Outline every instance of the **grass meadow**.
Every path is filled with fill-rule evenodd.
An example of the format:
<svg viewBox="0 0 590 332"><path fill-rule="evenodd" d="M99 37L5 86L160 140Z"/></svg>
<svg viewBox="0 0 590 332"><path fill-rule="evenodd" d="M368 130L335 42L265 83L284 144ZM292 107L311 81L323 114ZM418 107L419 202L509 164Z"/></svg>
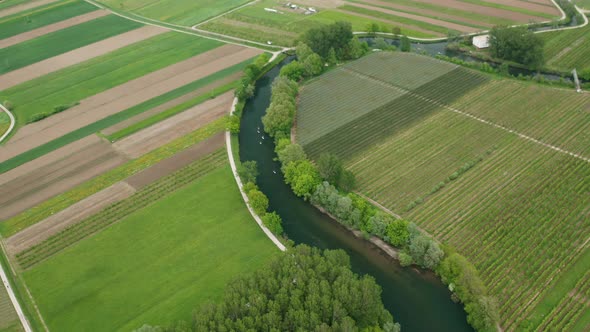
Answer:
<svg viewBox="0 0 590 332"><path fill-rule="evenodd" d="M569 72L575 68L579 71L586 69L590 69L590 25L582 28L562 31L549 32L540 34L545 41L544 52L548 67L557 70Z"/></svg>
<svg viewBox="0 0 590 332"><path fill-rule="evenodd" d="M25 3L26 2L30 0L6 0L2 2L0 2L0 10L7 9L14 6Z"/></svg>
<svg viewBox="0 0 590 332"><path fill-rule="evenodd" d="M70 0L68 1L62 1L46 6L25 11L6 17L0 18L0 39L6 38L64 20L93 11L98 9L94 6L81 0Z"/></svg>
<svg viewBox="0 0 590 332"><path fill-rule="evenodd" d="M140 0L100 0L100 2L119 10L131 12L145 17L179 25L190 26L215 16L249 2L248 0L217 0L213 2L205 0L152 0L148 1Z"/></svg>
<svg viewBox="0 0 590 332"><path fill-rule="evenodd" d="M110 15L70 27L20 43L15 45L0 49L0 74L12 71L40 61L75 49L137 28L141 27L141 24L121 18L115 15Z"/></svg>
<svg viewBox="0 0 590 332"><path fill-rule="evenodd" d="M488 288L500 303L501 325L506 330L567 330L576 325L586 329L589 318L579 300L588 294L590 261L588 212L590 205L590 166L587 161L555 150L548 145L588 158L590 154L590 122L587 111L590 106L590 95L513 80L502 79L413 54L380 52L343 66L311 82L302 89L297 118L297 140L314 159L324 152L336 153L357 177L358 191L425 229L444 243L453 247L474 263ZM351 94L341 85L362 85L359 80L369 85L379 81L392 92L380 96ZM340 116L335 126L320 126ZM559 303L555 310L548 310L548 303ZM330 105L321 100L339 100ZM362 107L376 101L379 106Z"/></svg>
<svg viewBox="0 0 590 332"><path fill-rule="evenodd" d="M180 319L190 321L192 309L205 302L220 298L225 285L232 277L254 270L268 260L277 250L251 218L235 184L228 164L213 171L189 185L126 218L92 237L86 239L24 272L24 277L50 329L55 330L130 331L146 323L164 325Z"/></svg>

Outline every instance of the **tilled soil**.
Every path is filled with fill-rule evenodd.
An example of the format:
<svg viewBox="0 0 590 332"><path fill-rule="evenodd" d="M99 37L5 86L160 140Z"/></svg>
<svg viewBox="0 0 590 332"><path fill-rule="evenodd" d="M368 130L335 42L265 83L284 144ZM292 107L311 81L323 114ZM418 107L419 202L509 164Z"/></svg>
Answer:
<svg viewBox="0 0 590 332"><path fill-rule="evenodd" d="M136 191L125 182L120 182L82 200L34 225L29 227L5 240L7 251L13 255L29 248L41 242L67 228L102 210L104 208L114 203L122 200L132 195Z"/></svg>
<svg viewBox="0 0 590 332"><path fill-rule="evenodd" d="M136 190L140 190L147 185L157 180L175 172L190 164L204 156L214 152L225 144L225 133L220 133L189 148L142 171L126 179L125 181Z"/></svg>
<svg viewBox="0 0 590 332"><path fill-rule="evenodd" d="M453 8L461 10L489 16L503 18L512 20L516 22L525 23L532 21L540 22L541 21L546 21L547 19L531 15L496 8L488 7L456 0L415 0L415 1Z"/></svg>
<svg viewBox="0 0 590 332"><path fill-rule="evenodd" d="M30 9L38 7L55 2L60 1L58 0L39 0L37 1L31 1L24 3L20 5L13 6L6 9L0 11L0 18L4 17L24 11Z"/></svg>
<svg viewBox="0 0 590 332"><path fill-rule="evenodd" d="M505 5L509 6L528 10L548 14L553 14L557 16L561 15L559 11L551 2L551 6L547 6L547 5L529 2L517 0L488 0L489 2L499 4Z"/></svg>
<svg viewBox="0 0 590 332"><path fill-rule="evenodd" d="M127 161L125 157L116 152L109 143L96 138L94 143L84 146L81 150L73 151L67 156L44 167L31 170L2 184L0 188L0 220L9 218L50 198L66 191Z"/></svg>
<svg viewBox="0 0 590 332"><path fill-rule="evenodd" d="M182 103L204 94L214 89L239 79L243 73L239 72L219 80L200 88L174 99L164 103L163 104L128 119L101 131L104 135L110 135L120 130L165 111Z"/></svg>
<svg viewBox="0 0 590 332"><path fill-rule="evenodd" d="M355 3L352 6L378 11L384 13L406 18L431 24L462 32L466 32L470 33L479 31L479 29L471 27L449 22L439 20L422 16L396 11L368 5Z"/></svg>
<svg viewBox="0 0 590 332"><path fill-rule="evenodd" d="M105 10L97 10L68 19L36 29L29 31L0 40L0 49L4 48L26 41L63 29L96 19L111 14Z"/></svg>
<svg viewBox="0 0 590 332"><path fill-rule="evenodd" d="M224 94L193 107L183 112L140 131L117 142L113 145L115 149L131 158L136 158L142 155L189 133L224 115L228 113L233 100L233 92L228 92Z"/></svg>
<svg viewBox="0 0 590 332"><path fill-rule="evenodd" d="M225 68L235 65L261 53L260 50L231 45L225 45L131 81L85 99L77 106L48 118L21 128L5 146L0 147L0 162L9 159L23 152L41 145L75 130L100 120L108 116L119 112L199 79L205 77Z"/></svg>
<svg viewBox="0 0 590 332"><path fill-rule="evenodd" d="M85 61L100 56L129 45L158 35L168 31L161 28L150 26L145 26L131 31L120 34L86 46L62 54L30 65L10 72L0 76L0 90L4 90L28 81L56 71Z"/></svg>

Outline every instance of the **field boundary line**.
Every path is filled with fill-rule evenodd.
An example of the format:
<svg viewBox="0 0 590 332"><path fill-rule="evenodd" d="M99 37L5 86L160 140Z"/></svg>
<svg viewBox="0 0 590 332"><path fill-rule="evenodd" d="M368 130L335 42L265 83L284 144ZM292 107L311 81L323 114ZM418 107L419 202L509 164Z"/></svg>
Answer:
<svg viewBox="0 0 590 332"><path fill-rule="evenodd" d="M536 139L509 128L484 119L463 111L458 110L440 102L427 98L414 92L397 86L371 77L348 68L343 68L343 70L347 71L358 77L376 81L383 85L388 86L397 90L404 92L409 95L435 105L452 112L472 119L490 126L500 129L509 133L514 134L521 138L532 142L556 151L576 158L586 162L590 163L590 158L583 156Z"/></svg>
<svg viewBox="0 0 590 332"><path fill-rule="evenodd" d="M282 251L286 251L286 248L277 238L263 223L260 217L256 214L248 203L249 199L243 189L243 185L239 176L237 170L232 150L231 139L231 133L228 129L225 133L226 147L227 152L233 176L238 186L241 195L251 215L259 226L271 241ZM234 113L238 100L235 96L230 111L230 115Z"/></svg>
<svg viewBox="0 0 590 332"><path fill-rule="evenodd" d="M8 129L0 138L0 143L6 139L10 133L11 133L15 126L15 118L13 114L4 106L0 103L0 109L8 115L10 119L10 124Z"/></svg>
<svg viewBox="0 0 590 332"><path fill-rule="evenodd" d="M19 319L23 328L24 328L25 332L33 332L33 331L13 291L10 285L9 281L2 265L0 263L0 277L6 290ZM9 263L7 259L8 265L10 265L10 261Z"/></svg>
<svg viewBox="0 0 590 332"><path fill-rule="evenodd" d="M175 28L168 26L168 23L164 23L156 20L144 18L142 16L142 20L128 16L101 4L97 3L93 0L83 0L99 8L107 10L113 14L122 18L143 24L157 27L168 30L191 35L197 36L199 37L217 41L223 43L236 45L248 48L261 49L266 52L268 50L238 42L240 41L267 47L273 47L261 43L233 37L209 32L204 30L192 29L192 31L187 30L189 27L170 24L170 25L183 28L181 29ZM202 31L208 34L218 35L228 39L234 40L236 41L230 41L205 35ZM157 23L153 23L148 21L159 22ZM274 47L280 47L279 45Z"/></svg>
<svg viewBox="0 0 590 332"><path fill-rule="evenodd" d="M260 1L261 0L253 0L255 1L250 1L242 5L235 8L231 9L216 16L205 20L192 26L191 28L194 29L199 26L202 25L231 13L235 11L239 10L243 8L254 4Z"/></svg>

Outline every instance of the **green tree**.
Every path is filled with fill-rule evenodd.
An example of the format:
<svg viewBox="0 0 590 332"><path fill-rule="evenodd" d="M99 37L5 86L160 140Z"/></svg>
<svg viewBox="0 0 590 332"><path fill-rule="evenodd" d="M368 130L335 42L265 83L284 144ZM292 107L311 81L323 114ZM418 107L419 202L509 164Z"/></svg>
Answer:
<svg viewBox="0 0 590 332"><path fill-rule="evenodd" d="M410 52L411 50L411 42L409 38L407 36L403 35L400 39L400 50L403 52Z"/></svg>
<svg viewBox="0 0 590 332"><path fill-rule="evenodd" d="M398 255L398 258L401 266L405 266L403 267L409 266L413 264L413 261L412 256L405 251L401 251Z"/></svg>
<svg viewBox="0 0 590 332"><path fill-rule="evenodd" d="M242 162L238 169L238 173L243 183L247 183L249 182L256 183L256 179L259 174L256 161L244 161L246 162Z"/></svg>
<svg viewBox="0 0 590 332"><path fill-rule="evenodd" d="M540 36L527 29L526 27L494 27L490 32L489 42L490 44L490 54L494 57L520 63L534 69L539 69L543 66L545 61L544 56L544 39Z"/></svg>
<svg viewBox="0 0 590 332"><path fill-rule="evenodd" d="M280 216L275 212L269 212L271 213L267 213L261 218L264 225L273 233L279 235L281 235L283 232L282 224L282 220Z"/></svg>
<svg viewBox="0 0 590 332"><path fill-rule="evenodd" d="M201 307L194 315L193 331L374 331L397 331L398 327L381 302L381 289L370 276L359 277L350 270L350 258L342 250L326 251L322 252L318 249L305 246L299 246L276 256L265 266L253 274L240 277L227 285L223 299L220 303Z"/></svg>
<svg viewBox="0 0 590 332"><path fill-rule="evenodd" d="M289 95L294 99L298 93L298 84L286 77L280 76L275 78L272 84L272 96L280 93L285 93Z"/></svg>
<svg viewBox="0 0 590 332"><path fill-rule="evenodd" d="M401 28L397 26L393 26L392 29L392 33L396 35L401 35L402 33L402 32Z"/></svg>
<svg viewBox="0 0 590 332"><path fill-rule="evenodd" d="M297 161L288 163L284 168L285 180L287 184L290 184L295 194L301 197L308 198L312 193L316 186L321 183L321 179L315 166L308 160L299 160Z"/></svg>
<svg viewBox="0 0 590 332"><path fill-rule="evenodd" d="M386 233L390 244L397 247L404 247L408 242L410 234L408 228L408 222L404 220L391 220L387 226Z"/></svg>
<svg viewBox="0 0 590 332"><path fill-rule="evenodd" d="M283 168L290 163L293 162L307 159L306 154L302 147L298 144L290 144L285 146L282 150L278 151L278 159L283 164Z"/></svg>
<svg viewBox="0 0 590 332"><path fill-rule="evenodd" d="M323 62L322 58L317 54L314 53L310 55L303 61L302 65L304 72L305 76L312 77L312 76L316 76L322 73L324 65Z"/></svg>
<svg viewBox="0 0 590 332"><path fill-rule="evenodd" d="M239 117L234 114L231 115L227 117L226 130L230 131L233 134L238 134L240 130L240 124L241 120L240 117Z"/></svg>
<svg viewBox="0 0 590 332"><path fill-rule="evenodd" d="M368 35L374 37L376 34L377 31L378 33L380 29L378 24L374 22L370 23L368 23L366 29Z"/></svg>
<svg viewBox="0 0 590 332"><path fill-rule="evenodd" d="M314 53L310 47L306 44L302 42L299 42L296 48L296 54L298 61L303 62L311 55L314 54Z"/></svg>
<svg viewBox="0 0 590 332"><path fill-rule="evenodd" d="M355 175L351 171L344 169L343 169L338 179L337 183L337 187L341 190L345 192L349 192L353 190L356 184L356 179Z"/></svg>
<svg viewBox="0 0 590 332"><path fill-rule="evenodd" d="M290 133L291 128L293 124L293 119L295 112L295 107L291 105L287 104L281 104L271 103L265 115L262 119L264 129L271 137L275 137L277 133L282 132L287 134Z"/></svg>
<svg viewBox="0 0 590 332"><path fill-rule="evenodd" d="M305 32L301 38L302 41L309 46L312 50L323 58L327 58L331 48L334 49L337 57L342 59L343 49L353 38L352 26L350 22L340 21L329 25L325 25L309 29Z"/></svg>
<svg viewBox="0 0 590 332"><path fill-rule="evenodd" d="M248 194L249 203L252 208L257 215L261 217L265 215L268 208L269 202L267 197L262 192L257 189L252 189Z"/></svg>
<svg viewBox="0 0 590 332"><path fill-rule="evenodd" d="M296 60L295 60L286 65L281 68L280 72L280 76L283 76L288 78L293 81L298 81L302 78L304 73L304 69L302 65Z"/></svg>
<svg viewBox="0 0 590 332"><path fill-rule="evenodd" d="M334 48L330 48L327 58L327 63L331 66L337 65L338 61Z"/></svg>
<svg viewBox="0 0 590 332"><path fill-rule="evenodd" d="M317 163L319 172L321 177L326 181L333 184L337 184L342 172L343 168L341 160L335 155L330 153L324 153L319 156Z"/></svg>

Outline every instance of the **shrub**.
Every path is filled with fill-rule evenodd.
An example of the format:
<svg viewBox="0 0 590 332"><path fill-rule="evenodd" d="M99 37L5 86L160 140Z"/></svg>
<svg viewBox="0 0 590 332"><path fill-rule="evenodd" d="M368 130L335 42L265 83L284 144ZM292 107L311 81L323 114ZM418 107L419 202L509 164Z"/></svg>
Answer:
<svg viewBox="0 0 590 332"><path fill-rule="evenodd" d="M14 110L14 106L13 103L7 100L6 99L3 103L3 105L7 110L12 111Z"/></svg>
<svg viewBox="0 0 590 332"><path fill-rule="evenodd" d="M386 229L386 234L388 238L390 244L397 247L402 247L406 245L409 239L410 235L408 229L409 222L402 220L392 220L387 224Z"/></svg>
<svg viewBox="0 0 590 332"><path fill-rule="evenodd" d="M239 134L240 131L241 117L238 116L234 114L233 114L227 117L226 131L227 130L231 132L229 133L235 134Z"/></svg>
<svg viewBox="0 0 590 332"><path fill-rule="evenodd" d="M272 213L267 213L261 218L264 225L265 226L273 233L279 235L281 235L283 232L282 224L282 220L280 216L275 212L270 212Z"/></svg>
<svg viewBox="0 0 590 332"><path fill-rule="evenodd" d="M256 179L259 174L256 161L244 161L238 168L238 174L244 183L256 183Z"/></svg>
<svg viewBox="0 0 590 332"><path fill-rule="evenodd" d="M401 266L405 267L409 266L413 264L413 261L412 256L405 251L400 251L398 254L398 258Z"/></svg>
<svg viewBox="0 0 590 332"><path fill-rule="evenodd" d="M268 208L269 204L268 198L262 192L257 189L249 190L248 196L250 205L256 214L261 217L265 215Z"/></svg>
<svg viewBox="0 0 590 332"><path fill-rule="evenodd" d="M281 68L279 76L283 76L289 78L289 79L294 81L298 81L303 77L304 73L304 69L302 64L295 60Z"/></svg>

